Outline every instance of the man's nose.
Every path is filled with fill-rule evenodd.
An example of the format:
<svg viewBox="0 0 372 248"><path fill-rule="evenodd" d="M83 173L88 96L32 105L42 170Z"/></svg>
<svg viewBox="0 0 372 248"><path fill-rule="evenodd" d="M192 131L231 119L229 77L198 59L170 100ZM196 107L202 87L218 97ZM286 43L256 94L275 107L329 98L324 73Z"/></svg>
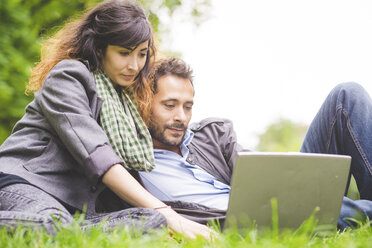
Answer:
<svg viewBox="0 0 372 248"><path fill-rule="evenodd" d="M184 110L183 107L181 107L177 108L177 109L174 117L175 121L184 122L186 121L186 115Z"/></svg>

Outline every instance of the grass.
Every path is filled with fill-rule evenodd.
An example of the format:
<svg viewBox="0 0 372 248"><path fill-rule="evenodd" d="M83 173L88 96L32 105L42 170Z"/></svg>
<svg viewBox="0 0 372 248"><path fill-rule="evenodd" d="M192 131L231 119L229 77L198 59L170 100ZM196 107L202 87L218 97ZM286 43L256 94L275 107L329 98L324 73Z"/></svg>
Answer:
<svg viewBox="0 0 372 248"><path fill-rule="evenodd" d="M209 241L205 240L200 237L194 240L191 240L181 235L177 235L171 236L166 229L160 230L155 230L146 234L134 231L130 228L118 228L110 232L103 232L100 227L96 227L87 232L81 231L79 223L84 219L82 215L77 215L72 225L68 227L60 227L54 236L48 234L43 230L35 231L25 227L19 227L14 231L9 232L6 228L0 228L0 247L3 248L37 248L41 247L60 248L64 247L89 248L99 248L132 247L136 248L149 247L184 247L197 248L201 247L205 248L210 247L232 248L247 247L276 247L280 248L287 247L335 247L339 248L346 247L372 247L372 228L369 222L363 223L359 223L359 228L340 232L342 231L331 230L324 226L317 226L317 220L312 216L302 224L302 226L296 230L279 230L277 215L275 214L276 202L272 202L273 212L273 223L271 228L264 230L253 228L245 229L240 231L232 229L222 233L218 231L217 225L211 227L217 230L218 234L213 241ZM353 196L358 197L355 182L352 181L349 193L354 191Z"/></svg>
<svg viewBox="0 0 372 248"><path fill-rule="evenodd" d="M92 248L105 247L113 248L118 247L133 247L137 248L148 247L188 247L192 248L207 247L281 247L368 247L372 247L372 226L368 223L360 224L359 228L342 232L322 227L316 225L317 221L315 218L311 217L303 223L301 227L296 230L279 230L277 227L277 222L273 222L273 226L269 229L263 230L254 228L239 230L230 229L223 233L219 233L212 242L205 240L200 237L194 240L191 240L181 235L170 236L166 229L152 231L146 234L134 231L131 229L118 228L113 231L107 232L103 232L100 227L96 227L87 232L80 230L79 224L81 217L78 216L70 227L61 227L54 236L48 234L42 230L37 231L29 229L25 227L19 227L14 231L10 232L4 228L0 229L0 247L28 248L49 247L57 248L60 247Z"/></svg>

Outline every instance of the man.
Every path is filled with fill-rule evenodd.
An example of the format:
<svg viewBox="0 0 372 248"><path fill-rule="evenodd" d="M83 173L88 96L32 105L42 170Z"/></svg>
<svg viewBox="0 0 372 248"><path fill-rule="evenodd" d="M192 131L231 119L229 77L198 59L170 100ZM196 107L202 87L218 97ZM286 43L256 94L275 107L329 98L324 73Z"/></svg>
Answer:
<svg viewBox="0 0 372 248"><path fill-rule="evenodd" d="M140 177L147 190L162 201L177 201L194 203L198 206L221 210L222 215L227 208L231 177L237 153L243 149L237 142L236 137L230 121L223 119L207 119L188 127L192 112L194 92L192 80L192 71L181 59L170 58L159 61L155 68L152 76L153 88L155 94L152 105L152 114L149 129L153 139L156 165L155 169L149 173L140 172ZM351 171L357 182L361 198L366 200L353 201L345 197L341 211L339 222L339 227L344 228L354 223L345 221L344 217L357 217L361 212L363 216L372 217L372 168L369 161L372 161L372 102L369 96L362 87L354 83L338 85L329 95L311 125L305 138L301 151L308 152L342 154L351 155L353 159Z"/></svg>
<svg viewBox="0 0 372 248"><path fill-rule="evenodd" d="M154 80L154 89L156 93L153 101L151 121L149 129L153 139L156 161L156 169L151 173L141 173L142 180L146 188L154 195L162 200L179 200L198 203L213 208L226 210L229 196L231 174L237 151L242 149L236 142L235 134L230 134L231 128L231 123L223 120L208 119L191 129L187 129L192 113L194 90L192 84L191 70L182 61L171 58L157 68ZM178 187L170 187L182 185L182 190ZM224 150L219 146L223 144Z"/></svg>

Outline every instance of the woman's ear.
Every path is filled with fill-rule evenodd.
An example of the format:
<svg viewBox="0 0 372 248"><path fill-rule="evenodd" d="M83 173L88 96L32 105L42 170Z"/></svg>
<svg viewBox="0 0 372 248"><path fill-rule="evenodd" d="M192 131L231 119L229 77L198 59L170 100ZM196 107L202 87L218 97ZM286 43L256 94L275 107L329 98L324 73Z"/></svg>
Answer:
<svg viewBox="0 0 372 248"><path fill-rule="evenodd" d="M102 50L100 49L96 51L97 57L100 59L102 59Z"/></svg>

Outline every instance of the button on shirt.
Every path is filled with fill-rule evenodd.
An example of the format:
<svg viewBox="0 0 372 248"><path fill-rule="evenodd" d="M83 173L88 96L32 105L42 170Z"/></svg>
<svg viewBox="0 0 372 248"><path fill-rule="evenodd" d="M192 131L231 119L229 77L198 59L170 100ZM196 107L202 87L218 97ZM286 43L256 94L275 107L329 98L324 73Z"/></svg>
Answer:
<svg viewBox="0 0 372 248"><path fill-rule="evenodd" d="M223 210L227 210L230 188L230 186L223 183L200 167L189 163L186 159L189 153L187 146L191 141L194 134L191 130L187 130L180 148L182 155L166 150L158 149L154 149L155 161L156 167L150 172L139 172L141 178L146 189L157 198L161 200L180 200L188 202L193 202L205 205L211 208L215 208Z"/></svg>

